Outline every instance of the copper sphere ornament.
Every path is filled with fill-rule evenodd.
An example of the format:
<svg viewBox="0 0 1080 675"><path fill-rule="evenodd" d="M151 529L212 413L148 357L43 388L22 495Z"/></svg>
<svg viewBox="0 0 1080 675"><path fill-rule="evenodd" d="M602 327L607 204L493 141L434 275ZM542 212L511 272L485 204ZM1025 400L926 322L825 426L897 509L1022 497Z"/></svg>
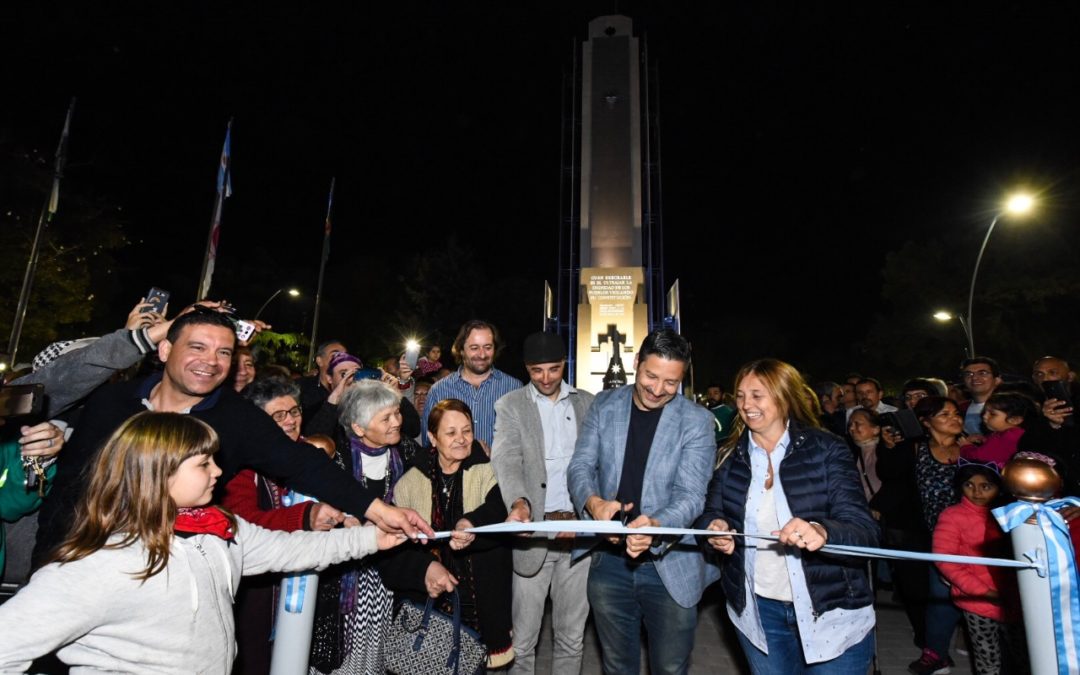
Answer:
<svg viewBox="0 0 1080 675"><path fill-rule="evenodd" d="M1019 500L1042 503L1054 498L1062 488L1063 482L1061 477L1053 466L1050 458L1037 458L1030 455L1035 453L1019 453L1006 464L1002 473L1003 482L1009 491Z"/></svg>

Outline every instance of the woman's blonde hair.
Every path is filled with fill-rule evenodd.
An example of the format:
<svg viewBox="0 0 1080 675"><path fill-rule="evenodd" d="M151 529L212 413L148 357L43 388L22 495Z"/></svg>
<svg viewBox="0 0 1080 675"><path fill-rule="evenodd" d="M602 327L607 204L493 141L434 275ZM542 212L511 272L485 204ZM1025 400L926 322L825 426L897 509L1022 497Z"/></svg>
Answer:
<svg viewBox="0 0 1080 675"><path fill-rule="evenodd" d="M182 463L190 457L213 454L219 447L218 434L205 423L188 415L150 411L137 414L125 421L97 453L91 466L89 478L68 535L50 559L62 563L78 561L103 548L122 548L139 541L147 550L147 566L132 576L144 581L162 571L168 562L177 508L169 493L168 479L175 474ZM121 535L117 541L108 542L112 535Z"/></svg>
<svg viewBox="0 0 1080 675"><path fill-rule="evenodd" d="M737 393L741 382L747 377L753 375L759 379L775 402L782 418L794 420L806 427L820 428L819 412L820 408L813 390L807 385L797 369L788 363L772 358L765 358L746 363L736 374L733 390ZM737 415L728 436L722 442L718 451L717 466L721 465L733 452L746 427L741 415Z"/></svg>

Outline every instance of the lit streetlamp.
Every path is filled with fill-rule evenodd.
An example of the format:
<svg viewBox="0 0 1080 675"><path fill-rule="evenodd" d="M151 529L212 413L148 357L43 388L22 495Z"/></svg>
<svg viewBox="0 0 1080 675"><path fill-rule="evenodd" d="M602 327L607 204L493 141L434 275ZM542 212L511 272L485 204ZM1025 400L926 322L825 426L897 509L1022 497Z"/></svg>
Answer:
<svg viewBox="0 0 1080 675"><path fill-rule="evenodd" d="M1034 204L1034 199L1028 194L1015 194L1008 199L1003 209L999 210L992 220L980 247L973 271L970 285L966 319L967 323L966 329L969 343L970 357L975 357L973 338L973 301L977 276L983 255L990 237L999 219L1006 214L1022 215L1030 211Z"/></svg>
<svg viewBox="0 0 1080 675"><path fill-rule="evenodd" d="M280 294L287 289L279 288L265 301L254 316L253 320L257 320L268 305ZM295 298L300 295L299 289L291 288L287 290L288 295Z"/></svg>
<svg viewBox="0 0 1080 675"><path fill-rule="evenodd" d="M945 311L938 311L933 314L933 318L940 322L947 322L955 319L959 321L965 335L967 341L967 345L966 349L968 357L974 357L974 349L972 337L968 324L962 314L953 315L952 313Z"/></svg>

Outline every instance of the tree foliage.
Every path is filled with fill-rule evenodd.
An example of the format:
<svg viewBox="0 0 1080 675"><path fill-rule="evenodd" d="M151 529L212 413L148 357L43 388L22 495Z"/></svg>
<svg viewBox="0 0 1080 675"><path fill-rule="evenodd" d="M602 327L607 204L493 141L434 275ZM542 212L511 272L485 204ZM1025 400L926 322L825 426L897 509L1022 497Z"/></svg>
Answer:
<svg viewBox="0 0 1080 675"><path fill-rule="evenodd" d="M38 264L19 345L19 361L25 361L43 346L55 340L82 336L82 330L92 318L95 300L106 294L113 284L114 266L113 253L128 243L123 231L120 208L110 205L79 182L80 168L70 169L61 186L59 208L52 224L43 231ZM37 151L25 151L6 143L0 143L0 174L6 177L0 185L0 285L8 291L0 295L0 338L5 346L11 329L39 215L51 188L53 156Z"/></svg>
<svg viewBox="0 0 1080 675"><path fill-rule="evenodd" d="M1033 359L1047 353L1080 360L1080 316L1075 311L1075 299L1080 291L1080 276L1075 265L1078 238L1067 224L1048 219L1024 224L1001 222L989 241L977 281L971 325L977 353L995 358L1008 370L1025 376ZM959 361L965 356L966 339L959 322L940 323L931 318L936 309L965 314L974 259L985 230L965 233L947 232L927 241L909 242L888 256L883 273L883 302L860 350L859 368L894 382L921 374L955 378Z"/></svg>

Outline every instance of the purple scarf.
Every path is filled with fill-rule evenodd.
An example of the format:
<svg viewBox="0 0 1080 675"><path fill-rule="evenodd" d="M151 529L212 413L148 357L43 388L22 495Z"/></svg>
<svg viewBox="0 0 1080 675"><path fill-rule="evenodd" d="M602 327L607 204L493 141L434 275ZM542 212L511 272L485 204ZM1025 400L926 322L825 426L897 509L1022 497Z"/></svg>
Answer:
<svg viewBox="0 0 1080 675"><path fill-rule="evenodd" d="M389 459L386 476L387 488L385 494L385 502L392 504L395 484L401 477L404 471L403 461L397 448L393 446L387 446L379 448L372 448L363 443L359 438L350 436L350 446L353 464L353 477L360 482L364 478L362 456L377 457L389 452ZM341 576L340 610L342 614L350 614L354 609L357 602L357 571L350 571Z"/></svg>

